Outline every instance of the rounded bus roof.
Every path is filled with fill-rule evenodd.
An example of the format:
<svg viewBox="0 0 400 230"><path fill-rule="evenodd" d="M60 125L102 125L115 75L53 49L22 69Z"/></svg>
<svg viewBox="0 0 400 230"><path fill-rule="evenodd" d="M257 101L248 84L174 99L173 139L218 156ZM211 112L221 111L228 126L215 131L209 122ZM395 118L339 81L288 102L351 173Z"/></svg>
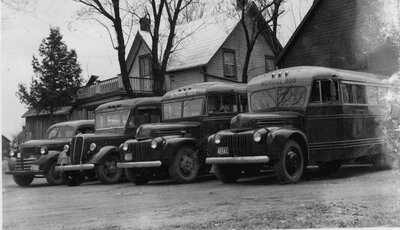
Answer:
<svg viewBox="0 0 400 230"><path fill-rule="evenodd" d="M140 106L147 105L151 105L160 106L161 102L161 97L140 97L142 98L137 98L121 100L110 102L103 104L102 104L96 108L95 113L105 110L108 110L118 108L122 109L123 108L129 109Z"/></svg>
<svg viewBox="0 0 400 230"><path fill-rule="evenodd" d="M67 126L72 127L77 127L83 125L94 125L94 120L71 120L73 121L69 121L57 123L53 125L48 128L49 129L56 127L63 127Z"/></svg>
<svg viewBox="0 0 400 230"><path fill-rule="evenodd" d="M228 93L246 93L246 84L235 83L213 82L202 82L204 83L199 83L187 85L170 91L165 94L162 98L163 101L173 99L191 97L201 95L213 94Z"/></svg>
<svg viewBox="0 0 400 230"><path fill-rule="evenodd" d="M261 89L279 86L311 86L313 80L318 79L326 79L328 80L333 79L344 80L354 82L366 83L379 84L386 85L381 81L386 78L386 76L368 73L337 69L333 68L310 66L300 66L298 67L293 67L276 70L259 76L252 79L248 84L248 90L251 91L261 90Z"/></svg>

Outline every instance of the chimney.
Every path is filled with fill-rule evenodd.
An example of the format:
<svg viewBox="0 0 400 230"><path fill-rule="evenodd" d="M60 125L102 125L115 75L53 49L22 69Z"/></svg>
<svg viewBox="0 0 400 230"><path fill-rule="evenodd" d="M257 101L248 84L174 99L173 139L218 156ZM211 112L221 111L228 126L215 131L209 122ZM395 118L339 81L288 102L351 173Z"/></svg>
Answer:
<svg viewBox="0 0 400 230"><path fill-rule="evenodd" d="M236 10L240 10L244 9L247 4L248 4L248 0L236 0Z"/></svg>
<svg viewBox="0 0 400 230"><path fill-rule="evenodd" d="M151 22L149 18L144 17L139 19L140 29L142 31L150 32L150 24Z"/></svg>

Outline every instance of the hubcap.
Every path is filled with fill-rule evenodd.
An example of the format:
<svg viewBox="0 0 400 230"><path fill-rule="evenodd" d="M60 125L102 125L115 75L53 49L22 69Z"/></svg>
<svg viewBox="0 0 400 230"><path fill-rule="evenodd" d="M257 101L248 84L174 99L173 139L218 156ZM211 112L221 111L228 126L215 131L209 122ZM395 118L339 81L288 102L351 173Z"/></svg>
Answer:
<svg viewBox="0 0 400 230"><path fill-rule="evenodd" d="M285 159L285 165L287 172L290 176L293 176L297 174L301 166L299 165L301 164L299 155L295 150L291 149L287 152Z"/></svg>
<svg viewBox="0 0 400 230"><path fill-rule="evenodd" d="M192 171L194 167L194 159L192 158L188 155L183 155L180 161L180 171L185 175L189 175Z"/></svg>

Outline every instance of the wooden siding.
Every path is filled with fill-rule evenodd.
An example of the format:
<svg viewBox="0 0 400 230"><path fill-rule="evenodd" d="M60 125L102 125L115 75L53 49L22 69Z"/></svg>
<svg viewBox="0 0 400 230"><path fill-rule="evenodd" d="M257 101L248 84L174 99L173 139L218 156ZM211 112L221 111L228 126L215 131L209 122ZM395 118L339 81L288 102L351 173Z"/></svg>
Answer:
<svg viewBox="0 0 400 230"><path fill-rule="evenodd" d="M333 1L321 0L318 4L299 32L285 52L280 61L280 67L287 67L305 65L323 66L362 71L388 75L393 73L397 68L397 60L399 56L399 51L381 40L378 36L381 28L375 23L373 19L379 11L373 8L373 4L374 0L339 0Z"/></svg>
<svg viewBox="0 0 400 230"><path fill-rule="evenodd" d="M139 50L136 56L132 66L131 70L129 74L130 77L140 77L139 58L139 56L147 54L151 54L151 52L147 47L144 42L143 40L140 45Z"/></svg>
<svg viewBox="0 0 400 230"><path fill-rule="evenodd" d="M26 134L27 140L34 139L43 139L45 138L47 129L52 125L58 123L70 120L70 116L68 115L60 115L52 117L54 118L54 122L50 122L50 116L44 116L26 117Z"/></svg>
<svg viewBox="0 0 400 230"><path fill-rule="evenodd" d="M241 24L238 25L232 32L228 37L221 47L212 58L207 66L207 74L223 77L224 76L223 69L223 56L222 50L225 49L235 50L236 56L237 76L236 80L241 82L245 57L247 48L246 44L246 40L243 28ZM257 40L252 53L248 70L248 80L252 80L251 79L266 72L265 69L265 55L274 56L274 54L271 48L266 41L262 35L260 35Z"/></svg>
<svg viewBox="0 0 400 230"><path fill-rule="evenodd" d="M197 69L193 70L181 71L176 73L170 74L166 74L165 86L167 92L174 89L187 85L191 84L204 82L204 75Z"/></svg>

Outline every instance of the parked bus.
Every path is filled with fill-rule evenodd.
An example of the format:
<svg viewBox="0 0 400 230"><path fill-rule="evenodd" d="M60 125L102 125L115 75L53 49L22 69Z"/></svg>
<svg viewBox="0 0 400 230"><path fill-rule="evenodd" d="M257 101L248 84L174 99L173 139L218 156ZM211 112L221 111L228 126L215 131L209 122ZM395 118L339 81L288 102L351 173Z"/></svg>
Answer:
<svg viewBox="0 0 400 230"><path fill-rule="evenodd" d="M207 146L208 154L206 163L213 164L217 177L224 182L234 182L240 177L242 172L258 170L266 166L274 168L278 177L282 182L291 183L297 182L301 177L307 165L318 165L321 171L328 172L338 169L343 162L361 158L379 157L382 152L381 147L382 140L379 125L387 114L388 108L382 100L384 93L395 88L381 83L382 76L365 73L320 67L294 67L271 72L254 78L248 83L249 113L238 114L231 121L230 130L223 130L209 137Z"/></svg>
<svg viewBox="0 0 400 230"><path fill-rule="evenodd" d="M211 167L203 167L206 154L205 149L207 138L211 134L223 129L229 128L229 123L232 117L239 113L247 111L247 97L245 84L239 84L210 82L189 85L167 92L162 98L162 123L152 124L146 124L139 127L137 132L136 139L126 141L120 149L122 163L117 163L117 167L125 169L126 174L129 180L136 184L145 184L155 177L158 178L168 175L177 183L183 183L192 182L197 176L199 172L208 172Z"/></svg>

